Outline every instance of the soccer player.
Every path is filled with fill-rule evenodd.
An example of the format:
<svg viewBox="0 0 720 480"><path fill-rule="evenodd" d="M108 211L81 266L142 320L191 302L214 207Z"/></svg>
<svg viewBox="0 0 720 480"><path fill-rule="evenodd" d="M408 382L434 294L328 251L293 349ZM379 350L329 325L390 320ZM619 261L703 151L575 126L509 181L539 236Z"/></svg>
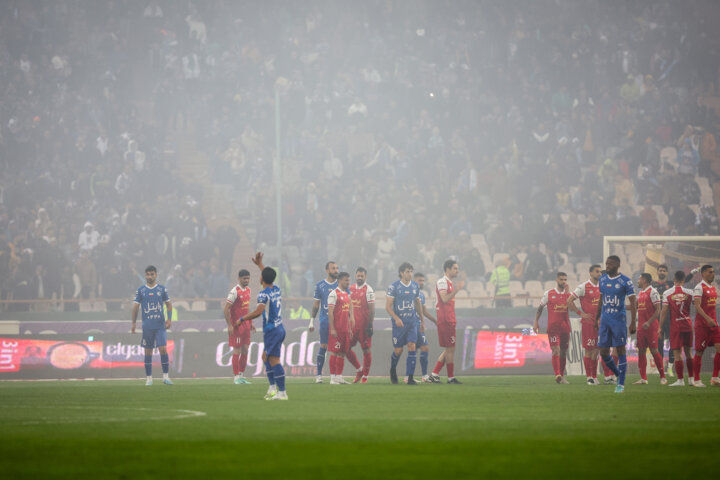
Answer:
<svg viewBox="0 0 720 480"><path fill-rule="evenodd" d="M619 272L620 260L618 256L612 255L606 259L606 273L599 279L601 297L599 303L601 307L598 311L595 321L597 327L600 320L598 345L603 362L613 371L617 378L615 393L623 393L627 369L626 345L628 330L625 303L625 299L629 298L630 306L631 322L629 332L633 335L636 331L636 297L631 279ZM617 366L610 354L610 347L615 347L618 357Z"/></svg>
<svg viewBox="0 0 720 480"><path fill-rule="evenodd" d="M403 347L407 345L408 353L406 364L406 374L408 378L407 385L417 385L413 377L417 359L416 354L417 329L415 315L419 315L422 322L422 308L419 295L419 286L412 280L413 266L409 263L405 262L400 265L398 272L400 278L389 286L386 295L386 311L390 315L393 326L392 330L393 352L391 356L391 364L390 373L391 383L398 384L396 368L403 351Z"/></svg>
<svg viewBox="0 0 720 480"><path fill-rule="evenodd" d="M247 364L251 333L257 331L250 320L235 326L235 322L248 314L251 294L251 289L249 288L250 274L245 268L238 272L238 283L228 294L226 303L224 307L224 315L228 327L229 345L232 349L232 366L235 384L250 384L250 382L244 378L244 374Z"/></svg>
<svg viewBox="0 0 720 480"><path fill-rule="evenodd" d="M261 271L261 284L263 288L259 293L257 299L257 306L255 310L235 322L237 326L261 316L263 321L263 330L264 350L262 358L266 368L266 373L270 385L265 396L265 400L288 400L285 385L285 372L280 360L282 346L286 332L282 323L281 310L282 305L281 296L281 291L274 283L277 274L274 269L263 265L263 253L258 251L252 261Z"/></svg>
<svg viewBox="0 0 720 480"><path fill-rule="evenodd" d="M684 365L682 354L683 349L687 363L689 384L693 385L693 362L692 358L693 328L690 313L690 308L693 296L693 291L683 287L687 279L683 270L675 271L673 288L665 291L662 298L661 323L665 324L669 312L669 329L670 347L673 354L675 370L678 380L669 386L685 386L683 369Z"/></svg>
<svg viewBox="0 0 720 480"><path fill-rule="evenodd" d="M454 357L456 342L455 295L464 288L464 281L458 281L455 287L452 281L459 274L459 268L456 261L449 259L443 263L444 276L436 282L436 309L439 345L444 349L439 357L431 375L433 380L439 384L440 380L439 375L444 365L447 365L448 384L462 384L454 377Z"/></svg>
<svg viewBox="0 0 720 480"><path fill-rule="evenodd" d="M416 317L416 323L418 332L417 335L418 340L415 346L420 348L420 362L422 373L422 382L426 383L439 383L439 379L437 382L428 374L429 347L429 343L427 339L427 331L424 322ZM426 305L426 298L423 290L425 282L425 275L420 272L414 273L414 279L420 289L419 293L422 309L423 317L427 318L437 325L437 321L429 311Z"/></svg>
<svg viewBox="0 0 720 480"><path fill-rule="evenodd" d="M598 385L597 375L598 353L597 345L598 331L595 327L595 319L599 305L600 294L598 281L601 275L601 267L597 264L593 264L589 269L589 273L590 279L576 287L576 288L567 300L567 308L581 317L582 333L582 343L584 351L583 361L586 373L588 385ZM580 304L582 310L578 309L574 301L579 298Z"/></svg>
<svg viewBox="0 0 720 480"><path fill-rule="evenodd" d="M571 328L569 320L568 303L570 296L567 283L567 274L559 271L556 276L556 287L545 292L537 309L533 328L536 334L539 330L539 319L546 305L548 309L548 318L547 333L552 352L552 364L556 382L560 384L569 384L564 375Z"/></svg>
<svg viewBox="0 0 720 480"><path fill-rule="evenodd" d="M137 289L132 310L132 333L136 333L136 322L139 309L142 308L142 340L141 344L145 351L145 356L144 360L146 376L146 386L151 386L153 382L152 377L152 352L155 347L159 348L163 375L163 383L167 385L174 385L169 378L169 359L167 351L167 334L166 330L170 328L172 315L172 306L166 289L163 285L157 284L157 268L151 265L145 269L146 284ZM163 319L163 302L167 312L167 319Z"/></svg>
<svg viewBox="0 0 720 480"><path fill-rule="evenodd" d="M322 370L324 365L328 344L329 331L327 299L331 291L338 287L338 266L334 261L328 261L325 268L327 278L317 283L314 295L314 300L309 327L310 332L314 331L314 321L319 312L320 317L319 320L320 347L318 351L316 359L317 369L317 374L315 383L322 383Z"/></svg>
<svg viewBox="0 0 720 480"><path fill-rule="evenodd" d="M347 384L350 382L345 381L342 375L344 366L344 358L349 348L349 335L354 325L353 310L351 300L348 292L349 282L349 274L341 271L338 275L338 287L328 294L329 340L328 346L331 353L330 360L330 384Z"/></svg>
<svg viewBox="0 0 720 480"><path fill-rule="evenodd" d="M641 378L633 384L647 384L647 360L646 351L649 348L655 362L660 375L660 384L664 385L667 384L662 359L658 351L659 324L658 319L661 309L661 298L657 291L652 285L652 276L648 273L642 273L638 281L639 292L637 295L637 308L638 328L637 333L638 365Z"/></svg>
<svg viewBox="0 0 720 480"><path fill-rule="evenodd" d="M359 343L363 353L363 361L362 368L356 372L356 376L353 382L367 383L372 360L371 349L372 345L373 325L375 313L375 296L374 291L371 286L366 283L367 272L365 268L359 266L356 271L356 283L350 286L350 295L353 307L354 326L347 355L348 360L353 364L358 363L357 357L352 349L352 347ZM355 363L352 362L354 357Z"/></svg>
<svg viewBox="0 0 720 480"><path fill-rule="evenodd" d="M662 264L657 267L657 272L658 280L652 283L652 285L658 292L661 298L664 298L665 291L674 288L673 282L668 277L668 265ZM661 322L658 343L658 349L661 359L664 355L665 340L670 338L669 324ZM672 369L674 361L674 354L671 347L668 353L668 365L665 369L668 374L672 375Z"/></svg>
<svg viewBox="0 0 720 480"><path fill-rule="evenodd" d="M717 290L712 284L714 280L714 268L710 265L703 265L700 269L702 280L695 288L693 297L696 313L694 330L695 336L695 355L693 361L694 387L705 387L700 378L702 362L702 355L707 347L714 346L716 351L714 358L713 369L711 380L711 385L720 386L720 379L718 375L720 371L720 329L716 317Z"/></svg>

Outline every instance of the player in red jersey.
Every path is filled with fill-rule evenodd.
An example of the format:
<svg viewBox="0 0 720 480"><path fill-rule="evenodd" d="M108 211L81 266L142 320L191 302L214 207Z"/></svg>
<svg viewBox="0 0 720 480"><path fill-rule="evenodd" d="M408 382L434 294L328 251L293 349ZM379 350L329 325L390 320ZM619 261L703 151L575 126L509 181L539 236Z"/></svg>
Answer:
<svg viewBox="0 0 720 480"><path fill-rule="evenodd" d="M251 321L244 321L236 325L237 321L248 314L251 294L251 290L248 285L250 281L250 275L247 270L243 269L238 272L238 283L228 294L226 303L224 307L224 316L228 326L229 346L233 349L232 354L232 366L235 384L249 384L250 382L244 378L244 372L247 364L251 333L256 330Z"/></svg>
<svg viewBox="0 0 720 480"><path fill-rule="evenodd" d="M598 357L599 351L597 347L598 331L595 327L595 320L599 303L600 294L598 281L601 275L601 265L595 264L589 268L589 273L590 279L577 287L569 297L567 301L567 306L569 310L574 312L581 317L582 333L582 343L584 351L583 362L585 368L588 385L598 385L597 375ZM580 299L581 311L575 304L575 299Z"/></svg>
<svg viewBox="0 0 720 480"><path fill-rule="evenodd" d="M356 271L356 284L350 285L350 296L353 308L354 323L354 327L351 333L349 348L347 354L348 360L356 366L357 372L353 383L367 383L368 376L372 361L371 349L372 345L373 325L375 313L375 296L374 291L371 286L366 283L367 272L365 268L359 266ZM363 353L363 361L362 368L358 368L359 364L357 357L352 349L358 342Z"/></svg>
<svg viewBox="0 0 720 480"><path fill-rule="evenodd" d="M641 378L633 384L647 384L647 361L646 350L650 350L660 375L660 384L667 384L662 359L658 350L659 325L658 318L661 311L661 299L659 294L652 284L652 276L648 273L642 273L638 281L639 292L637 296L637 316L638 320L637 333L638 365Z"/></svg>
<svg viewBox="0 0 720 480"><path fill-rule="evenodd" d="M349 280L349 273L345 272L340 272L338 276L338 287L331 292L328 297L329 339L328 348L331 353L330 362L330 372L331 376L330 384L347 384L350 382L345 381L342 375L344 366L344 359L349 347L349 336L354 324L353 310L349 293L348 294Z"/></svg>
<svg viewBox="0 0 720 480"><path fill-rule="evenodd" d="M536 313L534 328L536 334L539 330L539 319L546 305L548 309L548 321L547 332L552 352L552 362L556 383L565 384L569 383L564 376L567 352L569 346L570 328L568 309L568 299L570 295L567 284L567 274L559 271L556 276L557 287L545 292Z"/></svg>
<svg viewBox="0 0 720 480"><path fill-rule="evenodd" d="M693 360L694 382L694 387L705 387L700 378L703 351L708 347L714 346L716 351L714 358L711 385L720 386L720 379L718 375L720 371L720 329L716 317L717 290L712 284L714 280L714 268L710 265L704 265L701 269L702 281L695 287L693 298L696 310L695 325L695 355Z"/></svg>
<svg viewBox="0 0 720 480"><path fill-rule="evenodd" d="M436 282L436 308L439 344L444 349L440 356L432 373L432 377L435 382L440 382L439 375L444 365L447 365L448 384L461 384L454 376L454 356L456 339L455 295L464 288L464 281L458 281L456 286L453 285L452 279L458 276L459 270L457 262L453 260L446 260L443 265L444 276Z"/></svg>
<svg viewBox="0 0 720 480"><path fill-rule="evenodd" d="M678 380L669 386L685 386L683 367L682 349L684 350L687 363L689 384L693 385L693 369L692 350L693 332L690 314L690 308L692 301L693 291L683 287L687 279L684 272L680 270L674 274L674 286L664 292L662 299L662 308L660 316L660 323L664 326L669 312L669 324L670 348L673 353L674 365Z"/></svg>

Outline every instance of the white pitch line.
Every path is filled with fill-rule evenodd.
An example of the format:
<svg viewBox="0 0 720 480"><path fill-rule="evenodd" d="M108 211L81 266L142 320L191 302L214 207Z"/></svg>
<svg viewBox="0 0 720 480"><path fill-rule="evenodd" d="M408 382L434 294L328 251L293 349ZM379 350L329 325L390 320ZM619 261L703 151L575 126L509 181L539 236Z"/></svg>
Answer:
<svg viewBox="0 0 720 480"><path fill-rule="evenodd" d="M76 409L91 410L96 409L115 410L138 411L161 412L179 412L172 415L159 415L135 418L129 417L118 418L114 417L92 418L57 418L5 423L0 421L0 424L9 425L40 425L63 424L102 423L110 423L155 420L173 420L196 417L207 416L206 412L182 409L173 409L165 410L157 408L131 407L119 407L77 406L4 406L7 408L57 409Z"/></svg>

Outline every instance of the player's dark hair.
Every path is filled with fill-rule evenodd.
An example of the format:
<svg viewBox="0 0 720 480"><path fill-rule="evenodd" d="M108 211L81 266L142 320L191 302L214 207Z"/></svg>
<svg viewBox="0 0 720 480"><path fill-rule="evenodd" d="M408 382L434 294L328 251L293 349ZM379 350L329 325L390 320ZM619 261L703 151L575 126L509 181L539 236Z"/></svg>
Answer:
<svg viewBox="0 0 720 480"><path fill-rule="evenodd" d="M674 276L674 280L677 282L682 282L685 280L686 276L685 272L681 270L679 270L675 272Z"/></svg>
<svg viewBox="0 0 720 480"><path fill-rule="evenodd" d="M567 277L567 274L565 272L559 271L556 276L556 278L559 278L563 276Z"/></svg>
<svg viewBox="0 0 720 480"><path fill-rule="evenodd" d="M333 261L328 261L325 266L325 269L328 270L330 265L333 264L337 263Z"/></svg>
<svg viewBox="0 0 720 480"><path fill-rule="evenodd" d="M647 283L649 286L652 282L652 276L648 273L643 273L639 276L644 279Z"/></svg>
<svg viewBox="0 0 720 480"><path fill-rule="evenodd" d="M449 259L444 262L443 267L444 271L446 271L450 269L452 269L453 265L457 264L457 262L451 259Z"/></svg>
<svg viewBox="0 0 720 480"><path fill-rule="evenodd" d="M589 272L591 272L597 268L602 268L601 265L597 264L594 264L589 267Z"/></svg>
<svg viewBox="0 0 720 480"><path fill-rule="evenodd" d="M349 278L349 276L350 276L348 272L339 272L338 276L338 280L340 280L344 278Z"/></svg>
<svg viewBox="0 0 720 480"><path fill-rule="evenodd" d="M612 255L607 257L607 260L612 260L618 263L618 264L622 263L620 261L620 258L616 255Z"/></svg>
<svg viewBox="0 0 720 480"><path fill-rule="evenodd" d="M416 272L413 277L417 279L418 278L425 278L425 275L421 272Z"/></svg>
<svg viewBox="0 0 720 480"><path fill-rule="evenodd" d="M362 272L363 273L367 274L367 270L363 267L361 266L356 269L356 273Z"/></svg>
<svg viewBox="0 0 720 480"><path fill-rule="evenodd" d="M273 283L276 278L277 274L275 270L273 268L269 267L265 267L261 272L261 276L262 280L264 283L269 285Z"/></svg>
<svg viewBox="0 0 720 480"><path fill-rule="evenodd" d="M708 270L713 268L713 266L712 265L706 264L701 267L701 273L705 273Z"/></svg>
<svg viewBox="0 0 720 480"><path fill-rule="evenodd" d="M238 273L238 277L245 277L250 275L249 271L245 269L241 269Z"/></svg>
<svg viewBox="0 0 720 480"><path fill-rule="evenodd" d="M150 265L146 267L145 272L145 273L152 272L157 272L156 266Z"/></svg>
<svg viewBox="0 0 720 480"><path fill-rule="evenodd" d="M413 266L408 262L404 262L399 266L398 271L399 276L401 276L403 272L409 269L412 270L414 270Z"/></svg>
<svg viewBox="0 0 720 480"><path fill-rule="evenodd" d="M669 270L667 265L665 264L661 264L657 266L658 271L659 269L663 268L667 271Z"/></svg>

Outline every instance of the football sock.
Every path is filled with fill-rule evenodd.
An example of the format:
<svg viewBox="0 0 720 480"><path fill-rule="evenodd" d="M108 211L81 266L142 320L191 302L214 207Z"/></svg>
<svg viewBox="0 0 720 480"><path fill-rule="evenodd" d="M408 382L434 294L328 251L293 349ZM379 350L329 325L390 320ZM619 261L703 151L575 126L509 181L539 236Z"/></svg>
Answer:
<svg viewBox="0 0 720 480"><path fill-rule="evenodd" d="M557 376L559 375L558 370L559 372L559 356L555 355L552 355L552 364L554 375Z"/></svg>
<svg viewBox="0 0 720 480"><path fill-rule="evenodd" d="M341 356L337 356L335 360L335 374L338 376L342 376L344 367L344 362L345 358Z"/></svg>
<svg viewBox="0 0 720 480"><path fill-rule="evenodd" d="M614 358L609 355L607 355L602 357L603 362L604 364L608 369L612 373L616 376L620 376L620 372L613 359ZM605 375L608 376L610 375Z"/></svg>
<svg viewBox="0 0 720 480"><path fill-rule="evenodd" d="M658 351L653 357L657 368L661 378L665 377L665 373L664 369L662 356L661 356Z"/></svg>
<svg viewBox="0 0 720 480"><path fill-rule="evenodd" d="M409 351L406 360L406 375L409 376L414 375L415 370L416 366L417 356L417 352L413 350L414 351Z"/></svg>
<svg viewBox="0 0 720 480"><path fill-rule="evenodd" d="M317 375L320 376L322 375L322 371L325 361L325 357L327 349L325 348L320 347L318 351L316 360L317 366Z"/></svg>
<svg viewBox="0 0 720 480"><path fill-rule="evenodd" d="M618 367L619 371L618 380L618 385L624 385L627 369L627 355L618 355Z"/></svg>
<svg viewBox="0 0 720 480"><path fill-rule="evenodd" d="M144 360L144 361L146 376L151 376L152 374L152 355L147 355L146 353Z"/></svg>
<svg viewBox="0 0 720 480"><path fill-rule="evenodd" d="M684 367L684 362L681 357L674 362L675 369L677 376L678 379L681 380L684 378L684 371L683 373Z"/></svg>
<svg viewBox="0 0 720 480"><path fill-rule="evenodd" d="M607 377L611 376L613 372L612 371L607 365L602 358L603 357L599 357L597 361L602 363L603 370L604 372L604 376Z"/></svg>
<svg viewBox="0 0 720 480"><path fill-rule="evenodd" d="M685 362L688 373L688 377L694 377L694 362L692 357L688 355L686 355L686 362Z"/></svg>
<svg viewBox="0 0 720 480"><path fill-rule="evenodd" d="M281 392L285 391L285 372L283 366L279 363L272 367L273 371L274 380L277 385L279 391Z"/></svg>
<svg viewBox="0 0 720 480"><path fill-rule="evenodd" d="M160 355L161 359L162 372L165 374L169 373L169 355L166 353Z"/></svg>
<svg viewBox="0 0 720 480"><path fill-rule="evenodd" d="M720 353L716 352L714 358L713 369L713 373L712 377L715 378L720 374Z"/></svg>
<svg viewBox="0 0 720 480"><path fill-rule="evenodd" d="M273 368L270 364L269 362L265 362L266 373L269 381L270 386L271 385L275 385L274 373Z"/></svg>
<svg viewBox="0 0 720 480"><path fill-rule="evenodd" d="M355 353L353 350L349 350L346 354L346 356L348 360L353 366L356 370L360 369L361 366Z"/></svg>
<svg viewBox="0 0 720 480"><path fill-rule="evenodd" d="M433 371L434 376L435 375L439 375L445 363L443 362L445 361L438 361Z"/></svg>
<svg viewBox="0 0 720 480"><path fill-rule="evenodd" d="M639 354L638 359L638 366L641 379L647 380L647 358L645 354Z"/></svg>
<svg viewBox="0 0 720 480"><path fill-rule="evenodd" d="M363 357L363 376L368 376L372 361L372 355L370 351L366 352L364 352Z"/></svg>
<svg viewBox="0 0 720 480"><path fill-rule="evenodd" d="M239 375L240 371L240 358L239 354L233 354L232 357L232 364L233 374L235 375Z"/></svg>
<svg viewBox="0 0 720 480"><path fill-rule="evenodd" d="M695 381L699 381L700 379L700 375L702 363L702 354L698 354L696 353L693 359L693 372Z"/></svg>
<svg viewBox="0 0 720 480"><path fill-rule="evenodd" d="M328 362L329 364L329 371L331 376L336 375L337 373L337 358L336 356L331 354Z"/></svg>
<svg viewBox="0 0 720 480"><path fill-rule="evenodd" d="M395 369L396 368L400 358L400 356L395 354L394 350L393 353L391 355L391 369Z"/></svg>
<svg viewBox="0 0 720 480"><path fill-rule="evenodd" d="M245 370L247 365L248 358L248 354L240 354L239 361L239 372L243 374Z"/></svg>
<svg viewBox="0 0 720 480"><path fill-rule="evenodd" d="M454 363L447 363L447 369L448 379L454 378Z"/></svg>
<svg viewBox="0 0 720 480"><path fill-rule="evenodd" d="M559 358L559 372L560 376L565 374L566 360L567 359L566 355L560 355Z"/></svg>
<svg viewBox="0 0 720 480"><path fill-rule="evenodd" d="M426 376L428 372L428 360L429 352L425 351L421 351L420 354L420 361L422 373L423 376ZM717 354L716 357L717 359Z"/></svg>
<svg viewBox="0 0 720 480"><path fill-rule="evenodd" d="M586 372L586 376L589 378L593 378L593 362L592 358L588 357L583 357L583 364Z"/></svg>

